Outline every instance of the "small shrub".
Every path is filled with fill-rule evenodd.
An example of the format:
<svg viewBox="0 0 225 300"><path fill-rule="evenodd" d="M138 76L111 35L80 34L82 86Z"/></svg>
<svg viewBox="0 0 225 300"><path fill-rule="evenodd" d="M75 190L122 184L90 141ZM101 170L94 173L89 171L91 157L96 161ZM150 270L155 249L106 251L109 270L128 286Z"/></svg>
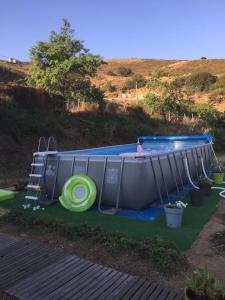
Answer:
<svg viewBox="0 0 225 300"><path fill-rule="evenodd" d="M143 75L139 74L135 74L132 76L132 80L136 83L137 82L138 87L142 87L146 85L146 81Z"/></svg>
<svg viewBox="0 0 225 300"><path fill-rule="evenodd" d="M170 70L166 69L156 69L153 74L153 76L157 77L155 78L168 77L170 74Z"/></svg>
<svg viewBox="0 0 225 300"><path fill-rule="evenodd" d="M106 73L106 74L110 76L117 76L117 74L110 70Z"/></svg>
<svg viewBox="0 0 225 300"><path fill-rule="evenodd" d="M213 276L211 273L206 270L198 270L200 271L195 271L192 279L188 282L185 293L186 293L186 297L191 300L194 299L198 300L202 299L207 300L224 300L225 298L225 290Z"/></svg>
<svg viewBox="0 0 225 300"><path fill-rule="evenodd" d="M107 83L100 87L101 91L104 92L108 92L106 91L111 92L116 92L117 90L117 88L114 84L113 86L111 82L107 82Z"/></svg>
<svg viewBox="0 0 225 300"><path fill-rule="evenodd" d="M186 77L179 77L175 79L171 82L172 87L179 89L180 88L184 87L186 83Z"/></svg>
<svg viewBox="0 0 225 300"><path fill-rule="evenodd" d="M118 75L125 77L131 76L133 73L131 69L129 68L123 67L119 67L117 71Z"/></svg>
<svg viewBox="0 0 225 300"><path fill-rule="evenodd" d="M132 89L134 89L136 87L136 83L135 81L131 79L132 80L126 80L121 87L121 90L125 92L126 91Z"/></svg>
<svg viewBox="0 0 225 300"><path fill-rule="evenodd" d="M210 86L210 90L215 91L213 90L225 89L225 76L220 76L222 77L219 77L215 83Z"/></svg>
<svg viewBox="0 0 225 300"><path fill-rule="evenodd" d="M132 79L129 79L125 81L121 87L121 90L124 92L131 89L135 89L136 87L136 83L138 88L142 87L146 85L146 81L144 77L140 74L136 74L132 76Z"/></svg>
<svg viewBox="0 0 225 300"><path fill-rule="evenodd" d="M187 78L186 83L187 86L190 91L195 92L199 92L208 91L209 87L217 81L217 76L212 75L211 73L205 72L200 72L202 73L197 73L192 75Z"/></svg>
<svg viewBox="0 0 225 300"><path fill-rule="evenodd" d="M206 60L208 58L204 57L201 57L201 60Z"/></svg>

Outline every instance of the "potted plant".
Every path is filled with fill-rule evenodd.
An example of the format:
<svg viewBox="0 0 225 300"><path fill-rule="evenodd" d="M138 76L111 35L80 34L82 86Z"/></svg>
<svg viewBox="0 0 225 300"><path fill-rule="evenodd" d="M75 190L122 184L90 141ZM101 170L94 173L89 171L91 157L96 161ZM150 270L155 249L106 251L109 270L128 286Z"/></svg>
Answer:
<svg viewBox="0 0 225 300"><path fill-rule="evenodd" d="M206 270L199 270L194 272L193 278L188 282L186 287L185 290L185 299L188 300L225 300L225 290L213 276L211 273Z"/></svg>
<svg viewBox="0 0 225 300"><path fill-rule="evenodd" d="M202 190L202 195L203 197L206 196L210 195L211 191L211 188L212 184L210 180L208 178L204 177L200 177L198 181L198 185L199 185L201 192Z"/></svg>
<svg viewBox="0 0 225 300"><path fill-rule="evenodd" d="M183 213L184 212L184 208L188 205L179 200L172 204L170 203L165 206L164 209L166 216L166 218L167 226L171 228L178 228L181 226Z"/></svg>
<svg viewBox="0 0 225 300"><path fill-rule="evenodd" d="M195 188L197 189L193 189L189 191L191 206L193 206L197 207L202 206L203 202L203 194L201 189L199 188L200 189Z"/></svg>
<svg viewBox="0 0 225 300"><path fill-rule="evenodd" d="M213 179L215 184L222 184L224 180L224 173L223 173L221 168L219 167L218 167L214 169L213 172Z"/></svg>

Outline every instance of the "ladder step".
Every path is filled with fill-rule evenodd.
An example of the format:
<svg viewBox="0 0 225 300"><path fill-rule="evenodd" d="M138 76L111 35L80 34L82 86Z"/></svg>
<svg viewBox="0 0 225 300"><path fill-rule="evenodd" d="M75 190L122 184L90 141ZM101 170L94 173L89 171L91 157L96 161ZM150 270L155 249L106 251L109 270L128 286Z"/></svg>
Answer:
<svg viewBox="0 0 225 300"><path fill-rule="evenodd" d="M41 152L34 152L33 155L36 156L41 156L52 155L57 153L57 151L45 151Z"/></svg>
<svg viewBox="0 0 225 300"><path fill-rule="evenodd" d="M31 166L41 167L45 165L42 163L31 163Z"/></svg>
<svg viewBox="0 0 225 300"><path fill-rule="evenodd" d="M41 190L39 189L41 189L40 185L35 185L29 184L28 186L27 184L27 189Z"/></svg>
<svg viewBox="0 0 225 300"><path fill-rule="evenodd" d="M32 200L38 200L38 197L36 196L25 196L25 199Z"/></svg>
<svg viewBox="0 0 225 300"><path fill-rule="evenodd" d="M41 178L42 176L42 174L29 174L30 177Z"/></svg>

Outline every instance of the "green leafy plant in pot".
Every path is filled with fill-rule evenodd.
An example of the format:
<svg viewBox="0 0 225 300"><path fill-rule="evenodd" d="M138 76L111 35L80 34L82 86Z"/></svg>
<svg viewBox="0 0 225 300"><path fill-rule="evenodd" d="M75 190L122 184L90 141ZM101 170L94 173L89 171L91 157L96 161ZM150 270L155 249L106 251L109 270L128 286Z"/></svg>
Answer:
<svg viewBox="0 0 225 300"><path fill-rule="evenodd" d="M215 184L219 184L219 185L223 183L224 179L224 173L223 173L221 168L219 167L218 167L214 169L213 172L213 180Z"/></svg>
<svg viewBox="0 0 225 300"><path fill-rule="evenodd" d="M164 209L166 216L166 222L168 227L173 228L178 228L180 227L182 223L182 219L184 210L184 208L186 208L188 204L183 202L179 200L174 203L173 204L169 203L164 207Z"/></svg>
<svg viewBox="0 0 225 300"><path fill-rule="evenodd" d="M194 272L193 278L188 282L186 287L185 290L185 299L188 300L225 300L225 290L213 276L211 273L206 270L199 270Z"/></svg>
<svg viewBox="0 0 225 300"><path fill-rule="evenodd" d="M197 189L193 189L189 192L190 198L191 206L198 207L203 205L203 197L204 197L201 189L199 188L200 189L195 188Z"/></svg>
<svg viewBox="0 0 225 300"><path fill-rule="evenodd" d="M202 196L204 196L202 197L210 195L211 191L212 183L208 178L204 177L200 177L198 181L198 183L199 187L202 192Z"/></svg>

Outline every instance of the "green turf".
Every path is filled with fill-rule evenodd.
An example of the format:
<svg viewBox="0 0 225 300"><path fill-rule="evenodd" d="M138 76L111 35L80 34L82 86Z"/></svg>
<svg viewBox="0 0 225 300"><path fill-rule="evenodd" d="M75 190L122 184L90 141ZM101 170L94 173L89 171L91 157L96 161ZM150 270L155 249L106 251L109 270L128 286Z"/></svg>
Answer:
<svg viewBox="0 0 225 300"><path fill-rule="evenodd" d="M13 210L22 210L27 214L42 215L50 217L62 219L66 222L72 222L78 224L84 223L97 225L107 232L119 232L128 234L128 236L138 239L143 238L151 238L158 236L164 239L174 241L180 250L184 251L188 250L199 233L214 211L219 200L218 191L214 190L211 195L204 200L204 205L201 207L193 207L189 206L185 209L182 227L178 229L173 229L167 228L165 221L165 215L160 216L154 221L149 222L137 220L125 217L100 214L97 211L91 210L81 213L76 213L65 210L59 203L48 206L44 211L39 211L23 210L22 205L24 202L24 194L18 194L14 199L5 201L0 203L1 207L9 208ZM188 197L183 200L188 202Z"/></svg>

